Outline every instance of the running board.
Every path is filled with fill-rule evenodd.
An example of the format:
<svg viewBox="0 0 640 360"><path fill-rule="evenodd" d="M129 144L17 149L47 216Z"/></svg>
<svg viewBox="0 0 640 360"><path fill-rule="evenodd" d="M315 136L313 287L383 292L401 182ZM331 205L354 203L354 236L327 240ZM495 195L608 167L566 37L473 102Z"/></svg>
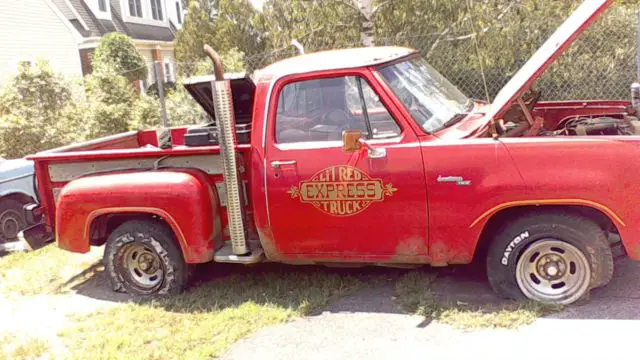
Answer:
<svg viewBox="0 0 640 360"><path fill-rule="evenodd" d="M261 262L264 258L264 252L257 241L248 241L249 248L250 252L244 255L235 255L233 251L231 242L229 241L224 243L223 247L217 250L214 255L214 261L224 263L251 264L257 263Z"/></svg>

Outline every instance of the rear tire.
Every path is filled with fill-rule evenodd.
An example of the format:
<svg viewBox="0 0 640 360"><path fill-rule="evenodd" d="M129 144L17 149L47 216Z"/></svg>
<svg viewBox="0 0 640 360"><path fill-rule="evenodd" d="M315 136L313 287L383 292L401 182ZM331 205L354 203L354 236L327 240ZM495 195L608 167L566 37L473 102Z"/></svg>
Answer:
<svg viewBox="0 0 640 360"><path fill-rule="evenodd" d="M18 232L26 227L26 220L24 216L23 207L22 203L13 199L7 198L0 200L0 243L6 243L16 241Z"/></svg>
<svg viewBox="0 0 640 360"><path fill-rule="evenodd" d="M591 289L605 285L611 280L613 272L613 260L611 251L603 230L594 222L578 215L548 212L528 215L511 222L500 229L490 246L487 258L487 271L490 284L499 295L514 299L528 298L537 301L564 305L572 303L588 295Z"/></svg>
<svg viewBox="0 0 640 360"><path fill-rule="evenodd" d="M104 263L112 285L115 291L121 291L138 296L169 295L180 293L186 286L189 274L189 270L173 233L166 225L158 221L132 220L122 224L112 232L107 240L104 255Z"/></svg>

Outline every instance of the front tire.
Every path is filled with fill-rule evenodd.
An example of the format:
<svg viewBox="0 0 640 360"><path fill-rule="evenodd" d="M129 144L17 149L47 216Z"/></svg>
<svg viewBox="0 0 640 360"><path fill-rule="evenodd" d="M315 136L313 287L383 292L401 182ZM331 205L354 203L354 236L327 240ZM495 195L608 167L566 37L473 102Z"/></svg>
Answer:
<svg viewBox="0 0 640 360"><path fill-rule="evenodd" d="M519 218L507 224L500 229L489 249L487 260L487 269L489 281L496 292L504 297L516 299L527 298L536 301L563 305L570 304L588 295L591 289L605 285L610 281L613 273L613 260L610 247L602 229L593 221L577 215L560 213L537 213Z"/></svg>
<svg viewBox="0 0 640 360"><path fill-rule="evenodd" d="M122 291L137 296L170 295L180 293L186 285L188 274L188 267L178 246L174 235L165 224L158 221L133 220L124 223L114 230L107 240L104 255L104 263L112 285L115 291Z"/></svg>

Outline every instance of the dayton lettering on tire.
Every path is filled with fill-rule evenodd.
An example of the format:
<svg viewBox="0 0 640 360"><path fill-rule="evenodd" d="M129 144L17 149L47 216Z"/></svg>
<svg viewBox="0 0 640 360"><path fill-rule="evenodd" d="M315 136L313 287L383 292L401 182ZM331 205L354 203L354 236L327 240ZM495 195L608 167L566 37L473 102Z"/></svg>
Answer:
<svg viewBox="0 0 640 360"><path fill-rule="evenodd" d="M509 244L506 249L505 248L504 254L501 260L501 263L506 266L508 265L509 257L511 253L515 247L517 245L523 240L529 237L529 234L527 230L514 238Z"/></svg>

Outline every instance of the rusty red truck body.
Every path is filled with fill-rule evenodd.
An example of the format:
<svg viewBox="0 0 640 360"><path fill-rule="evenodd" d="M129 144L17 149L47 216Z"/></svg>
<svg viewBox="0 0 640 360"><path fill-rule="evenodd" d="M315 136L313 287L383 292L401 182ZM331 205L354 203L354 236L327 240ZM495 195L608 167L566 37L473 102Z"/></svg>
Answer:
<svg viewBox="0 0 640 360"><path fill-rule="evenodd" d="M184 85L212 117L211 125L171 129L171 147L162 146L154 129L111 137L108 149L34 155L40 204L27 209L34 225L22 235L33 244L53 236L60 248L81 253L105 243L105 263L115 289L145 295L178 292L186 285L189 265L213 261L244 264L271 261L294 264L367 264L391 266L467 264L478 258L486 262L490 284L503 296L566 304L575 301L612 279L614 252L621 250L634 260L640 260L640 202L634 192L640 175L640 122L630 101L538 101L543 90L530 88L547 66L612 2L604 0L585 1L490 103L468 99L410 48L382 47L328 51L290 58L258 71L254 78L223 79L218 65L216 75L193 80Z"/></svg>

